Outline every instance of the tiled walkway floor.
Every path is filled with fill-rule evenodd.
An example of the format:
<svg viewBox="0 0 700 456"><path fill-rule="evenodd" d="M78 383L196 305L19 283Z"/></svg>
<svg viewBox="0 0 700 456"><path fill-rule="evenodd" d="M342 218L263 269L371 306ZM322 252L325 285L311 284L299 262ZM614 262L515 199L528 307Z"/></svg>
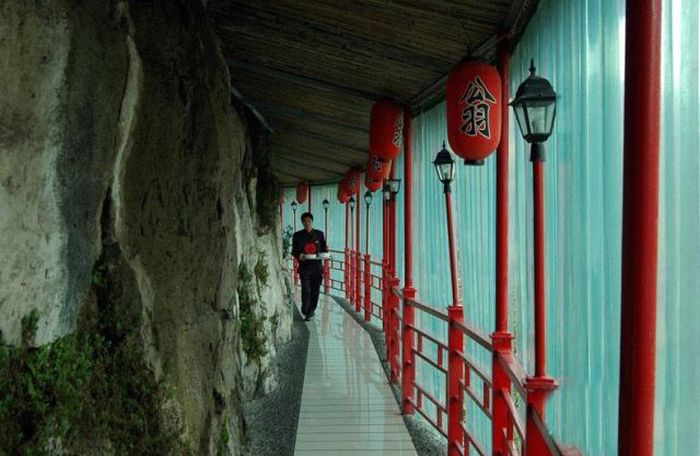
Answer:
<svg viewBox="0 0 700 456"><path fill-rule="evenodd" d="M369 335L331 297L321 295L315 317L307 323L310 333L305 379L296 440L295 455L415 455L416 452L384 373Z"/></svg>

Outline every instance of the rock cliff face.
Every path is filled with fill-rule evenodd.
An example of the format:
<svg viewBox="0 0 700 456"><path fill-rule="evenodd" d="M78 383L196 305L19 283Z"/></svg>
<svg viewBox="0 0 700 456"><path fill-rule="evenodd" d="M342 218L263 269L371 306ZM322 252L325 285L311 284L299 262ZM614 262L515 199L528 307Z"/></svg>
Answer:
<svg viewBox="0 0 700 456"><path fill-rule="evenodd" d="M114 347L128 339L144 362L146 372L165 392L155 406L164 428L175 429L186 451L204 454L241 454L245 439L241 403L275 386L275 346L289 340L291 323L289 283L282 269L280 231L274 211L277 196L271 190L264 133L243 108L231 103L228 73L199 1L101 1L81 2L55 0L46 2L0 2L0 61L4 62L0 78L0 341L7 348L29 344L28 353L61 341L86 326ZM53 445L70 448L70 442L48 436ZM118 448L106 438L100 449ZM37 317L30 328L23 326L29 315ZM0 364L0 378L12 375ZM69 433L77 443L82 436Z"/></svg>

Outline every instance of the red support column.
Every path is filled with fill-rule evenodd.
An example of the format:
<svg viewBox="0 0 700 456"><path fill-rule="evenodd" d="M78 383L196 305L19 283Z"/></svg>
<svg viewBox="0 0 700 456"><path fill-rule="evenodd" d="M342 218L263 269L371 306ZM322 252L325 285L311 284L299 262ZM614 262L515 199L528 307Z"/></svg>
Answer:
<svg viewBox="0 0 700 456"><path fill-rule="evenodd" d="M345 204L346 209L345 230L345 247L344 270L344 279L345 295L346 299L350 300L349 287L350 258L349 239L350 241L350 209L348 203Z"/></svg>
<svg viewBox="0 0 700 456"><path fill-rule="evenodd" d="M655 358L657 291L657 254L659 173L660 95L661 88L660 61L662 18L662 0L628 0L626 4L626 37L623 214L620 381L618 432L618 455L623 456L648 456L653 454L654 428Z"/></svg>
<svg viewBox="0 0 700 456"><path fill-rule="evenodd" d="M508 207L509 195L509 106L505 101L502 105L502 116L501 137L497 153L497 185L496 258L496 314L495 331L492 335L493 349L492 365L493 397L492 439L492 448L495 455L507 455L507 448L503 438L503 428L508 435L512 435L513 430L508 413L508 406L501 395L496 393L503 389L510 391L511 381L498 360L499 353L508 354L512 353L512 341L513 337L509 331L508 316L508 267L509 245L508 241L509 225ZM502 83L502 100L510 99L509 90L510 79L509 74L509 40L502 40L499 46L498 54Z"/></svg>
<svg viewBox="0 0 700 456"><path fill-rule="evenodd" d="M414 324L414 318L415 309L406 303L416 298L416 291L413 285L412 268L413 263L412 240L412 195L413 191L412 166L412 111L408 107L404 111L404 128L403 133L404 155L404 251L405 258L404 269L405 284L403 291L404 302L403 309L403 345L402 368L402 414L414 414L414 408L413 403L415 399L414 390L415 371L414 334L411 328Z"/></svg>
<svg viewBox="0 0 700 456"><path fill-rule="evenodd" d="M365 309L364 318L365 321L370 321L371 319L372 304L371 303L371 260L370 256L367 252L364 256L364 282L365 286L364 301L364 311Z"/></svg>
<svg viewBox="0 0 700 456"><path fill-rule="evenodd" d="M461 422L463 417L464 405L464 391L461 385L464 379L464 363L460 355L463 349L464 340L464 334L454 326L455 322L463 323L463 307L460 305L453 305L448 308L449 323L448 336L448 379L447 402L448 424L448 456L462 456L460 449L463 438L463 432L461 428ZM466 448L464 453L469 454Z"/></svg>
<svg viewBox="0 0 700 456"><path fill-rule="evenodd" d="M308 212L312 212L312 187L313 186L309 185L308 190Z"/></svg>
<svg viewBox="0 0 700 456"><path fill-rule="evenodd" d="M362 299L361 295L363 279L362 280L361 243L360 235L361 231L361 212L362 202L360 199L360 193L358 193L358 199L356 205L357 214L356 221L356 239L355 268L355 276L354 280L355 290L355 308L356 312L361 312L362 304Z"/></svg>
<svg viewBox="0 0 700 456"><path fill-rule="evenodd" d="M295 286L299 285L298 264L298 260L294 257L293 264L293 278L294 284ZM296 210L294 210L293 221L294 229L293 227L293 231L295 234L297 230L296 219Z"/></svg>
<svg viewBox="0 0 700 456"><path fill-rule="evenodd" d="M330 259L326 259L324 262L324 289L326 294L328 294L330 290ZM329 251L330 249L328 227L328 209L324 209L325 214L324 219L325 217L325 224L324 233L326 241L326 246Z"/></svg>
<svg viewBox="0 0 700 456"><path fill-rule="evenodd" d="M382 248L383 246L382 261L382 316L383 316L382 320L383 330L386 337L387 331L387 324L388 314L387 310L388 306L388 269L387 265L388 253L388 228L387 230L388 222L387 203L382 199L383 214Z"/></svg>

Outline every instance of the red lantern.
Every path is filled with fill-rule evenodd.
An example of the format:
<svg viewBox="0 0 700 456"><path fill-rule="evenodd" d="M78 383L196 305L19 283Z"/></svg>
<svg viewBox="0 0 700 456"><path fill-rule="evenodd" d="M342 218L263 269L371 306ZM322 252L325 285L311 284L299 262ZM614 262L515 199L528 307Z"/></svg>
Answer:
<svg viewBox="0 0 700 456"><path fill-rule="evenodd" d="M299 204L301 204L305 202L307 198L309 188L308 183L304 182L300 182L297 186L296 191L296 199Z"/></svg>
<svg viewBox="0 0 700 456"><path fill-rule="evenodd" d="M501 78L495 67L484 62L478 61L468 61L457 66L450 74L447 81L447 123L449 144L455 153L468 161L481 161L493 152L500 142L501 130L502 91Z"/></svg>
<svg viewBox="0 0 700 456"><path fill-rule="evenodd" d="M373 192L379 190L383 187L383 180L381 179L377 179L373 178L368 175L366 175L365 180L365 186L368 190Z"/></svg>
<svg viewBox="0 0 700 456"><path fill-rule="evenodd" d="M345 204L350 199L350 195L346 192L345 187L343 182L341 181L338 185L337 197L338 201L342 204Z"/></svg>
<svg viewBox="0 0 700 456"><path fill-rule="evenodd" d="M367 163L366 180L383 180L388 178L390 174L392 161L384 159L371 155L369 158Z"/></svg>
<svg viewBox="0 0 700 456"><path fill-rule="evenodd" d="M354 195L359 193L360 189L360 172L356 169L352 168L347 171L343 180L341 183L345 188L346 193L350 196Z"/></svg>
<svg viewBox="0 0 700 456"><path fill-rule="evenodd" d="M373 106L371 112L369 134L369 146L370 154L383 159L392 160L398 156L401 150L404 123L403 108L394 102L388 99L379 99Z"/></svg>

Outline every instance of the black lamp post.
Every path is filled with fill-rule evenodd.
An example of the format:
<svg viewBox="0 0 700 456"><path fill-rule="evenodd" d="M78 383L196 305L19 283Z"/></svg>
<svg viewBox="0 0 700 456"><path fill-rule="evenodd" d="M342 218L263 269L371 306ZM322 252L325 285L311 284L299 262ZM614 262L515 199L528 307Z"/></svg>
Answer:
<svg viewBox="0 0 700 456"><path fill-rule="evenodd" d="M296 231L296 225L297 221L296 216L296 212L298 204L294 199L291 204L292 210L293 210L294 228L295 233Z"/></svg>
<svg viewBox="0 0 700 456"><path fill-rule="evenodd" d="M384 180L382 191L384 201L386 202L390 201L391 197L391 191L387 180Z"/></svg>
<svg viewBox="0 0 700 456"><path fill-rule="evenodd" d="M370 212L370 206L373 198L373 194L371 191L367 190L364 195L364 199L366 207L366 227L365 246L366 244L365 253L369 255L369 234Z"/></svg>
<svg viewBox="0 0 700 456"><path fill-rule="evenodd" d="M400 185L401 181L400 179L387 179L386 181L388 185L391 196L391 200L394 201L400 189Z"/></svg>
<svg viewBox="0 0 700 456"><path fill-rule="evenodd" d="M546 365L545 262L545 223L544 162L545 158L544 143L552 133L556 110L556 93L548 80L535 75L534 59L530 67L530 76L519 86L515 99L509 104L514 108L515 114L522 136L531 146L531 160L533 164L534 236L535 282L535 301L534 305L535 321L535 376L529 378L527 383L530 389L537 393L528 395L528 404L536 409L544 419L544 404L546 393L556 387L554 380L546 375Z"/></svg>
<svg viewBox="0 0 700 456"><path fill-rule="evenodd" d="M446 148L443 141L443 147L437 154L433 162L440 181L443 185L445 197L448 231L449 254L450 260L452 290L453 306L461 306L461 301L458 290L458 274L456 260L456 253L454 237L452 210L451 191L451 183L454 178L455 169L454 164L454 160L451 154Z"/></svg>
<svg viewBox="0 0 700 456"><path fill-rule="evenodd" d="M543 161L545 157L543 144L551 134L556 112L556 93L548 80L535 74L534 60L531 60L530 75L519 87L514 100L510 104L514 109L516 119L523 137L527 142L532 144L531 149L531 161Z"/></svg>
<svg viewBox="0 0 700 456"><path fill-rule="evenodd" d="M330 204L328 200L324 199L322 203L322 206L324 210L325 214L325 225L324 230L325 230L324 234L325 234L327 246L328 244L328 211Z"/></svg>
<svg viewBox="0 0 700 456"><path fill-rule="evenodd" d="M446 149L445 142L442 143L442 148L438 153L433 163L435 167L439 179L443 184L445 193L451 193L451 189L450 185L454 177L455 170L454 161L450 152Z"/></svg>

